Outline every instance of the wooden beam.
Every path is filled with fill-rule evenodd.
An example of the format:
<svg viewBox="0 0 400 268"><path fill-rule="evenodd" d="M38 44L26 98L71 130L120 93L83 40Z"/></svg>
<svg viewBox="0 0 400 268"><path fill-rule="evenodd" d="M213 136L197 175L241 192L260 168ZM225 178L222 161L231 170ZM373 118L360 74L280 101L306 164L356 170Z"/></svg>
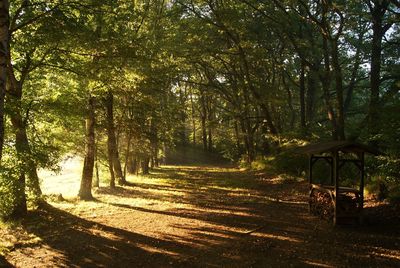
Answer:
<svg viewBox="0 0 400 268"><path fill-rule="evenodd" d="M337 223L337 204L339 192L339 155L338 151L335 151L333 155L334 155L333 161L334 171L334 184L335 188L334 205L334 221L333 223L336 227Z"/></svg>
<svg viewBox="0 0 400 268"><path fill-rule="evenodd" d="M360 156L361 164L360 162L361 169L360 167L361 174L360 191L360 211L359 222L362 223L363 219L363 213L364 195L364 179L365 175L364 166L364 157L365 153L363 151Z"/></svg>
<svg viewBox="0 0 400 268"><path fill-rule="evenodd" d="M311 154L309 161L309 183L312 184L312 169L315 162L313 162L314 158L313 154L312 156Z"/></svg>

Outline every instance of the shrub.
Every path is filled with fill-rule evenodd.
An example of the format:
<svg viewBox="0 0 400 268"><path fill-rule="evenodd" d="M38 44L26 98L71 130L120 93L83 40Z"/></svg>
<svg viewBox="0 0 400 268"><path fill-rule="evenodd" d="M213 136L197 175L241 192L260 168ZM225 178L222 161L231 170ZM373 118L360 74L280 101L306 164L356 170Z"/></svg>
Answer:
<svg viewBox="0 0 400 268"><path fill-rule="evenodd" d="M280 146L275 148L273 151L274 153L270 155L266 156L261 156L257 157L255 161L249 165L246 163L244 155L239 163L241 167L247 167L256 170L268 170L275 173L282 174L286 174L296 176L305 176L306 172L308 168L308 157L302 154L298 154L292 149L300 146L304 144L304 141L295 139L291 139L285 140L282 138L279 142Z"/></svg>
<svg viewBox="0 0 400 268"><path fill-rule="evenodd" d="M367 189L370 193L374 194L377 198L382 200L387 198L391 201L397 202L400 201L400 159L393 155L387 155L368 159L367 158L366 165L368 172Z"/></svg>
<svg viewBox="0 0 400 268"><path fill-rule="evenodd" d="M7 218L12 212L16 203L18 203L20 197L18 193L25 190L20 188L24 186L18 183L18 171L12 167L6 165L4 160L0 169L0 218Z"/></svg>
<svg viewBox="0 0 400 268"><path fill-rule="evenodd" d="M304 155L296 154L289 150L286 150L279 153L273 158L272 159L271 164L276 172L279 173L284 173L296 176L305 176L306 172L308 168L308 159L306 155Z"/></svg>

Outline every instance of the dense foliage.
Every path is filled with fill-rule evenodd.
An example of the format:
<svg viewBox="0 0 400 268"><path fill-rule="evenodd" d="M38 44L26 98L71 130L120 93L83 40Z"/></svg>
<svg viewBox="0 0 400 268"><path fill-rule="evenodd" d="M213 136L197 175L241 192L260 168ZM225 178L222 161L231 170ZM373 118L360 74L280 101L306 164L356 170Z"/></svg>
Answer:
<svg viewBox="0 0 400 268"><path fill-rule="evenodd" d="M206 151L218 153L233 161L241 161L247 165L260 162L263 168L273 167L277 172L290 172L301 176L306 164L304 158L293 158L283 149L310 141L351 139L368 143L379 148L385 155L368 161L372 185L384 184L393 198L400 197L400 187L400 76L399 47L400 37L400 2L395 0L331 1L180 0L96 1L53 0L49 1L29 0L1 1L0 8L0 88L1 144L0 215L17 218L27 212L26 200L40 205L41 194L37 168L57 168L57 163L68 154L78 154L85 158L80 197L90 199L94 173L99 164L109 168L111 188L117 183L124 184L126 173L147 172L162 161L176 145L200 147Z"/></svg>

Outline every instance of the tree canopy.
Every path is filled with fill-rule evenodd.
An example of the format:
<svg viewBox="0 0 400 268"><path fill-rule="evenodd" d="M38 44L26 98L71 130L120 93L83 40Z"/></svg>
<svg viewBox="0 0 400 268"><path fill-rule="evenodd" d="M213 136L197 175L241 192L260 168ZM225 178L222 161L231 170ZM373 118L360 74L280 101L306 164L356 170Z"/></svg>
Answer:
<svg viewBox="0 0 400 268"><path fill-rule="evenodd" d="M400 24L400 2L396 0L331 1L182 0L120 0L116 1L72 0L0 0L0 7L0 216L7 218L19 218L27 212L27 202L39 205L42 201L38 168L58 169L57 163L67 155L77 154L85 158L79 198L90 199L92 186L97 184L96 170L100 164L109 170L110 186L126 184L126 173L146 172L166 160L175 147L198 147L235 162L247 165L257 161L268 161L275 155L273 165L291 171L284 148L306 142L325 140L359 140L378 148L387 154L369 163L376 180L382 180L394 191L400 190L400 64L399 60Z"/></svg>

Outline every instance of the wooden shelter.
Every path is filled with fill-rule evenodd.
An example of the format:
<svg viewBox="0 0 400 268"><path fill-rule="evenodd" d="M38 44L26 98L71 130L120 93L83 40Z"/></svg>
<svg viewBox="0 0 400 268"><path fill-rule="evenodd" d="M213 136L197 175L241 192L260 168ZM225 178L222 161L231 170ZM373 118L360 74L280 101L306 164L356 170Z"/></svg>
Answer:
<svg viewBox="0 0 400 268"><path fill-rule="evenodd" d="M364 198L364 180L365 176L364 167L364 160L365 152L376 155L380 153L377 150L369 146L351 141L333 141L307 145L296 150L299 153L304 153L309 155L309 181L310 185L309 202L310 212L333 221L333 225L351 220L355 220L362 221L362 213ZM346 163L354 164L357 168L359 173L358 178L354 178L355 183L355 187L347 187L341 186L341 170ZM329 182L324 184L316 183L313 174L315 163L320 160L325 160L330 169L330 175Z"/></svg>

